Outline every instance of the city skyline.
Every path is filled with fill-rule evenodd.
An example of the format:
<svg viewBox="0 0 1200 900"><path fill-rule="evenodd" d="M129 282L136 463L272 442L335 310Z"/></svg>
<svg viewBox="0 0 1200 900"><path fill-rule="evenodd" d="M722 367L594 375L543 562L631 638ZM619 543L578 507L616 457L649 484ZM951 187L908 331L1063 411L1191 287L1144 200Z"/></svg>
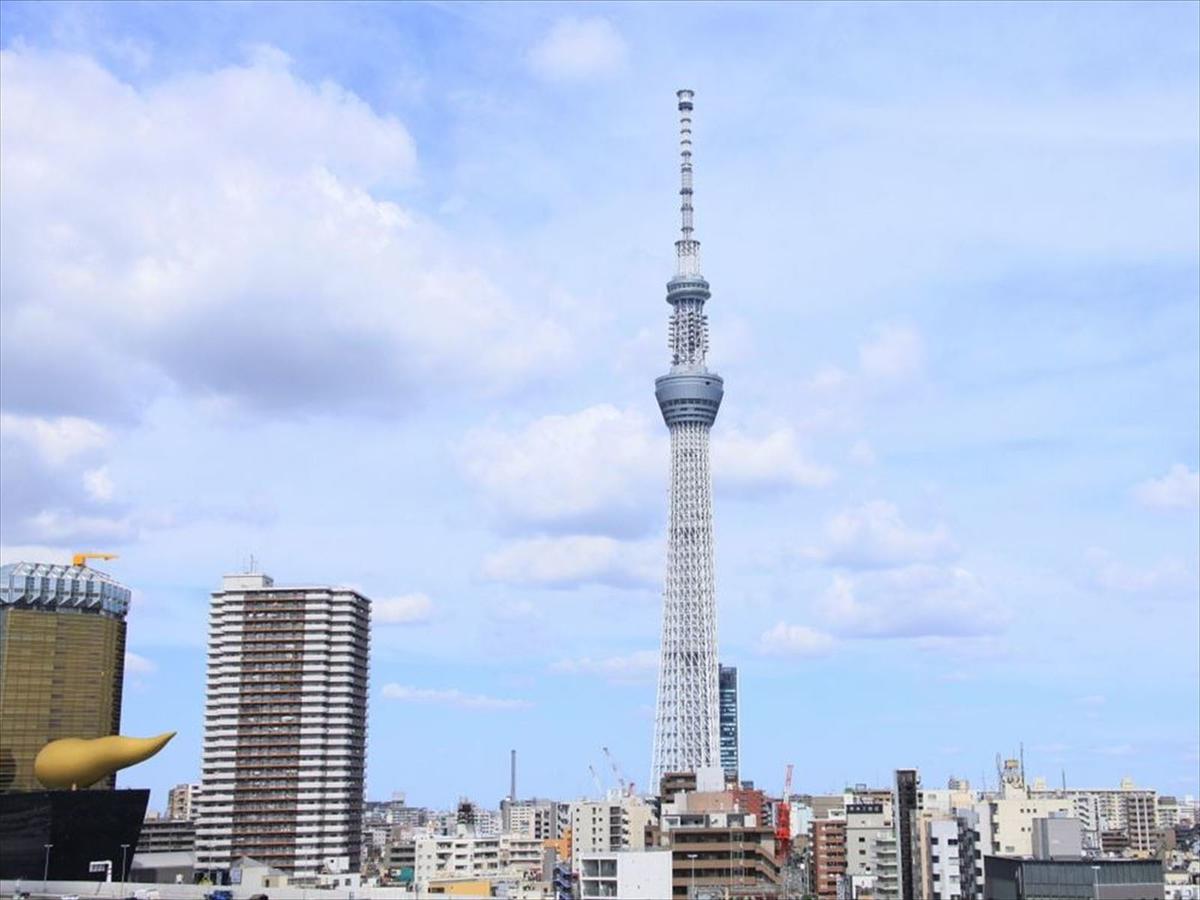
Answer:
<svg viewBox="0 0 1200 900"><path fill-rule="evenodd" d="M712 436L722 663L739 668L740 774L773 792L795 762L797 791L886 783L894 766L917 766L928 784L979 776L1024 741L1030 772L1092 788L1129 776L1164 793L1200 794L1196 639L1198 447L1196 6L932 7L910 16L884 6L720 7L359 7L348 17L323 4L276 16L259 7L3 4L4 69L2 414L3 561L65 562L75 550L112 550L121 559L99 567L132 589L122 728L133 735L179 730L171 746L136 770L161 807L168 786L199 779L208 596L253 557L282 584L344 584L374 599L367 795L443 807L464 793L489 806L506 793L509 747L519 751L523 795L586 795L605 746L636 781L651 750L668 448L649 387L661 361L662 284L671 260L674 89L696 88L707 274L718 287L712 366L737 385ZM448 739L431 748L404 740L413 721ZM815 738L818 722L836 723L841 745Z"/></svg>

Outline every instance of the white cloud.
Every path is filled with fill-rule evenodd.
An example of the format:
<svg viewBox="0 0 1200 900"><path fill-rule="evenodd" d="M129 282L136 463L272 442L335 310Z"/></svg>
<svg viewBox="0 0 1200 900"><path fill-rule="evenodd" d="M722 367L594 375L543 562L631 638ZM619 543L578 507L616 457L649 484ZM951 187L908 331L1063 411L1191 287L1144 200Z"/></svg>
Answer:
<svg viewBox="0 0 1200 900"><path fill-rule="evenodd" d="M512 433L492 428L472 430L461 443L458 454L467 478L479 486L497 513L512 523L559 531L592 532L627 535L644 531L664 515L670 462L667 432L659 419L642 412L602 404L568 414L545 416ZM757 436L734 430L720 430L712 436L713 483L718 490L749 492L774 488L825 486L833 477L833 471L806 460L793 429L780 427Z"/></svg>
<svg viewBox="0 0 1200 900"><path fill-rule="evenodd" d="M635 530L646 524L647 498L652 495L661 508L668 460L665 437L652 430L648 416L605 404L591 407L573 414L544 416L513 434L484 428L468 433L460 448L460 458L468 478L478 485L500 514L520 522L564 529L612 531Z"/></svg>
<svg viewBox="0 0 1200 900"><path fill-rule="evenodd" d="M489 579L520 585L535 585L547 587L573 587L585 584L604 584L617 587L650 587L661 581L665 557L658 541L620 541L609 537L585 535L559 537L542 537L512 542L486 557L483 566L484 575Z"/></svg>
<svg viewBox="0 0 1200 900"><path fill-rule="evenodd" d="M311 84L293 75L281 53L258 52L250 64L178 76L142 89L122 82L90 60L21 49L1 54L5 101L0 110L6 150L0 160L5 246L1 364L8 406L89 412L94 418L136 418L149 399L173 384L189 393L275 411L393 410L433 390L499 391L560 364L571 339L558 323L515 302L477 266L477 249L461 247L437 226L378 196L416 179L415 146L405 126L333 83ZM45 366L46 347L55 347L55 366Z"/></svg>
<svg viewBox="0 0 1200 900"><path fill-rule="evenodd" d="M826 626L837 636L872 638L959 638L994 634L1004 626L1006 619L972 573L962 568L925 565L912 566L854 575L837 574L817 605Z"/></svg>
<svg viewBox="0 0 1200 900"><path fill-rule="evenodd" d="M65 565L70 563L74 550L46 545L2 545L0 549L0 565L18 562L36 562Z"/></svg>
<svg viewBox="0 0 1200 900"><path fill-rule="evenodd" d="M548 32L529 52L528 61L533 71L547 80L558 81L577 81L609 76L621 70L626 63L627 45L621 36L608 20L600 17L590 17L585 19L568 18L557 21Z"/></svg>
<svg viewBox="0 0 1200 900"><path fill-rule="evenodd" d="M115 491L115 487L107 467L102 466L98 468L86 471L83 476L84 487L91 499L101 502L112 500Z"/></svg>
<svg viewBox="0 0 1200 900"><path fill-rule="evenodd" d="M1142 482L1134 487L1134 496L1142 504L1148 507L1162 509L1193 509L1200 506L1200 472L1192 470L1184 464L1174 464L1163 477Z"/></svg>
<svg viewBox="0 0 1200 900"><path fill-rule="evenodd" d="M382 694L385 698L404 702L429 704L479 710L493 710L498 711L527 709L533 705L528 701L519 699L498 698L486 695L465 693L457 689L433 689L419 688L392 683L386 683L382 689Z"/></svg>
<svg viewBox="0 0 1200 900"><path fill-rule="evenodd" d="M1197 564L1194 560L1190 565L1181 559L1166 559L1147 566L1134 566L1115 560L1104 549L1092 548L1087 551L1086 557L1091 568L1089 578L1092 585L1108 592L1134 594L1146 594L1188 592L1194 597L1200 575L1197 571Z"/></svg>
<svg viewBox="0 0 1200 900"><path fill-rule="evenodd" d="M118 544L129 542L136 538L140 530L138 522L130 515L114 516L79 514L65 510L43 510L28 519L25 525L25 533L34 541L54 543L106 541Z"/></svg>
<svg viewBox="0 0 1200 900"><path fill-rule="evenodd" d="M859 360L862 373L869 379L879 381L901 381L913 378L922 370L924 362L924 347L920 334L910 327L888 326L881 329L876 336L862 344L859 349Z"/></svg>
<svg viewBox="0 0 1200 900"><path fill-rule="evenodd" d="M372 600L372 621L376 624L415 624L429 621L433 615L434 604L428 596L422 593L414 593L395 597Z"/></svg>
<svg viewBox="0 0 1200 900"><path fill-rule="evenodd" d="M830 564L864 568L893 566L919 562L931 562L953 558L959 551L943 525L923 531L912 527L902 520L896 507L887 501L875 500L835 515L826 524L824 546L807 550L807 555Z"/></svg>
<svg viewBox="0 0 1200 900"><path fill-rule="evenodd" d="M6 442L21 443L32 449L44 463L50 466L61 466L81 456L87 456L107 447L111 443L112 437L108 429L96 422L83 418L71 416L48 418L0 413L0 429Z"/></svg>
<svg viewBox="0 0 1200 900"><path fill-rule="evenodd" d="M131 651L126 651L124 661L126 673L137 676L154 674L158 670L158 666L154 661L135 653Z"/></svg>
<svg viewBox="0 0 1200 900"><path fill-rule="evenodd" d="M642 650L627 655L598 658L585 657L576 659L565 659L557 661L551 665L551 671L568 674L588 675L601 677L611 682L620 684L652 682L657 674L659 665L659 652L652 650Z"/></svg>
<svg viewBox="0 0 1200 900"><path fill-rule="evenodd" d="M780 621L771 629L762 634L759 644L760 652L773 655L806 656L815 656L827 653L835 644L833 637L828 634L803 625L793 625Z"/></svg>
<svg viewBox="0 0 1200 900"><path fill-rule="evenodd" d="M736 430L720 430L712 438L712 462L715 480L719 486L754 489L777 487L821 487L830 483L835 475L831 469L807 461L798 447L795 431L784 426L756 439Z"/></svg>

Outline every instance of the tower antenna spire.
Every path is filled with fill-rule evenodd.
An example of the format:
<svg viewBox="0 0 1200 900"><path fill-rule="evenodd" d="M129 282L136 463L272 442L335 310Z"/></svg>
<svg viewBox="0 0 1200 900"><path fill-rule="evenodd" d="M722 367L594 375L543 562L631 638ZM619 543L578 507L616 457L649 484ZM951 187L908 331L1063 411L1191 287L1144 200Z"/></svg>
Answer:
<svg viewBox="0 0 1200 900"><path fill-rule="evenodd" d="M699 241L694 238L693 180L691 128L694 92L689 89L682 89L677 92L680 123L681 225L681 237L676 243L677 265L676 276L694 276L699 274Z"/></svg>

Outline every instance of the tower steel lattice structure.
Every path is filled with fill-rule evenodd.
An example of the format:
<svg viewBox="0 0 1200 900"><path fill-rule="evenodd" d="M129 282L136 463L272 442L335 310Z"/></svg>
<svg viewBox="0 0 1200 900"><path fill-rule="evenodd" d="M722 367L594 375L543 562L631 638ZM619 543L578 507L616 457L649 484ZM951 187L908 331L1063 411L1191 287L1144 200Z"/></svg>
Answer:
<svg viewBox="0 0 1200 900"><path fill-rule="evenodd" d="M681 183L681 233L676 245L677 271L667 286L667 301L671 307L668 331L671 365L669 373L656 379L656 397L670 436L671 460L667 554L651 785L658 791L664 773L708 771L720 766L717 624L714 576L713 523L709 436L723 396L723 378L707 370L708 324L703 305L710 298L709 284L699 272L699 241L694 238L691 128L693 105L692 90L677 91L680 126Z"/></svg>

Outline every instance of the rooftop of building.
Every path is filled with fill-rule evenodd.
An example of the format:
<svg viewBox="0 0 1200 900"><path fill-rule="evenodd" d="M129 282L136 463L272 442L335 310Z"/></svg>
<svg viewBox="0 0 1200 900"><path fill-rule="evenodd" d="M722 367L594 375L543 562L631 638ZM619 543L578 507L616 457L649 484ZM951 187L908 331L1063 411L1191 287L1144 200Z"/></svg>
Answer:
<svg viewBox="0 0 1200 900"><path fill-rule="evenodd" d="M110 575L85 565L69 565L19 561L0 566L0 606L51 611L61 609L99 613L122 619L127 614L132 592Z"/></svg>

